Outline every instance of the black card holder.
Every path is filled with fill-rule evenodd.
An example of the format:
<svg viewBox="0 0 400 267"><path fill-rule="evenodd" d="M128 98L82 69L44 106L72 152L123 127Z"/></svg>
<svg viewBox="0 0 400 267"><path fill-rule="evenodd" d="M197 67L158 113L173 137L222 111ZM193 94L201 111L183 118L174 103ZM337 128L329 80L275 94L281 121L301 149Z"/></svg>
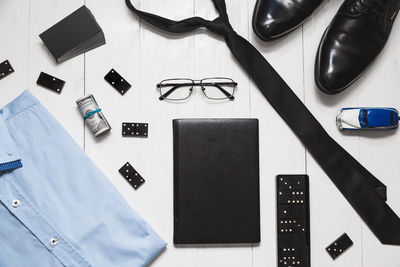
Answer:
<svg viewBox="0 0 400 267"><path fill-rule="evenodd" d="M55 59L58 64L71 58L95 48L101 45L105 44L105 40L104 33L91 12L86 6L83 6L78 9L39 35L39 36Z"/></svg>

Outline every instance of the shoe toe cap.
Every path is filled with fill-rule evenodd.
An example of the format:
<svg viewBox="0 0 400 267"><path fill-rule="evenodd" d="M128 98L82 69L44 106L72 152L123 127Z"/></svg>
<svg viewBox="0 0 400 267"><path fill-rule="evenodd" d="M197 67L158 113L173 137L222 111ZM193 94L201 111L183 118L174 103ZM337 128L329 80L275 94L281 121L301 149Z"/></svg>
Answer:
<svg viewBox="0 0 400 267"><path fill-rule="evenodd" d="M381 49L381 45L377 44L372 40L366 43L365 37L369 34L364 35L356 34L356 35L351 32L337 31L333 31L328 28L321 41L317 54L315 66L315 78L317 86L326 93L331 94L336 94L344 90L361 76L368 68Z"/></svg>
<svg viewBox="0 0 400 267"><path fill-rule="evenodd" d="M356 62L350 61L348 57L344 57L345 52L344 54L341 48L335 49L327 48L323 46L318 52L319 56L317 59L315 67L315 75L316 83L319 88L326 93L331 94L336 94L344 90L352 81L354 76L359 74L355 74L355 69L358 69Z"/></svg>
<svg viewBox="0 0 400 267"><path fill-rule="evenodd" d="M286 5L282 2L272 1L267 1L262 5L256 7L255 12L253 18L253 27L256 34L262 39L266 41L272 40L281 36L289 32L301 24L308 15L300 5L294 4ZM287 1L288 3L292 1Z"/></svg>

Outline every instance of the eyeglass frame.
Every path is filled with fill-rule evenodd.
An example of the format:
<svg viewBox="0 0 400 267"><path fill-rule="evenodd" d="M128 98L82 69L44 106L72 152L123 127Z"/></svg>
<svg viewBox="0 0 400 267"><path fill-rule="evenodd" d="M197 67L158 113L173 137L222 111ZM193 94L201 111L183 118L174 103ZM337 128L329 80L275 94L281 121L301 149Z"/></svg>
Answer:
<svg viewBox="0 0 400 267"><path fill-rule="evenodd" d="M224 77L213 77L211 78L206 78L199 80L195 80L187 78L174 78L162 80L158 85L157 83L157 88L160 92L159 100L161 101L165 100L170 101L183 101L188 99L192 94L194 86L200 86L202 90L203 95L208 99L213 100L229 100L233 101L235 99L234 95L238 85L233 79ZM184 86L189 87L189 93L187 97L180 99L168 99L167 97L177 89ZM213 86L221 91L227 98L212 98L208 96L205 92L207 86ZM204 80L211 80L214 79L222 79L228 80L232 81L228 83L226 82L203 83ZM191 81L191 83L173 84L163 84L164 82L171 81L178 81L181 80ZM231 94L221 87L223 85L233 85L233 90L232 94ZM161 88L164 86L174 86L164 94L162 94Z"/></svg>

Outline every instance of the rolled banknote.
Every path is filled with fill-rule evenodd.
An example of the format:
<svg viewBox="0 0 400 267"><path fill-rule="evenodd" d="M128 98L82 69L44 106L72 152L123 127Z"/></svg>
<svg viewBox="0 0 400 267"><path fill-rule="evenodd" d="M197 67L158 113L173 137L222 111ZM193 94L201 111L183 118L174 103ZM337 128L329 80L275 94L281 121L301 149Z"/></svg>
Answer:
<svg viewBox="0 0 400 267"><path fill-rule="evenodd" d="M94 135L96 138L110 131L111 127L108 122L104 116L95 99L93 95L90 94L81 98L76 101L78 107L84 119L86 124Z"/></svg>

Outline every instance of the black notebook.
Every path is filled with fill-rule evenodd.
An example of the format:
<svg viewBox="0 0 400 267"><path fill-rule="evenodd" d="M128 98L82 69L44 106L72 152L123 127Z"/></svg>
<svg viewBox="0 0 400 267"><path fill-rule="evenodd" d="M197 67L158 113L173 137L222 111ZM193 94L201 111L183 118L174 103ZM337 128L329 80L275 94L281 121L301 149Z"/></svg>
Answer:
<svg viewBox="0 0 400 267"><path fill-rule="evenodd" d="M258 119L181 119L173 121L174 155L174 244L255 243L260 242L260 215L259 192L259 154Z"/></svg>
<svg viewBox="0 0 400 267"><path fill-rule="evenodd" d="M47 30L39 35L44 43L58 63L60 63L69 59L106 43L103 32L101 28L96 21L93 15L86 6L83 6Z"/></svg>

